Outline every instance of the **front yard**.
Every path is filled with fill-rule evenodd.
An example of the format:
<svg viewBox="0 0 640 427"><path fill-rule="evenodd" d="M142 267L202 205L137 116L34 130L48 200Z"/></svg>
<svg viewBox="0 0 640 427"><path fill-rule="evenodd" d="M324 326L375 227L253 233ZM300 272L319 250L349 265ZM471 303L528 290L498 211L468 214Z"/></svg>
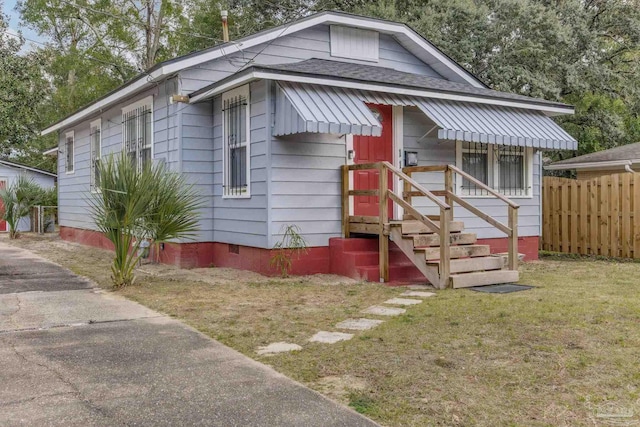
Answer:
<svg viewBox="0 0 640 427"><path fill-rule="evenodd" d="M469 290L443 291L372 330L358 333L352 340L330 345L306 342L318 330L333 330L335 324L350 317L359 317L360 310L400 294L403 290L333 276L317 276L285 279L268 278L252 273L215 268L186 271L167 266L144 265L138 273L138 284L117 292L154 309L175 316L212 337L341 402L388 426L462 425L499 426L507 425L546 426L606 425L611 421L625 421L627 426L640 424L640 264L606 261L549 259L521 266L521 283L535 285L534 290L502 295L478 293ZM1 241L27 248L96 281L100 286L110 287L110 252L63 242L58 239L25 235L17 241ZM256 347L281 340L302 345L303 351L272 356L257 356Z"/></svg>

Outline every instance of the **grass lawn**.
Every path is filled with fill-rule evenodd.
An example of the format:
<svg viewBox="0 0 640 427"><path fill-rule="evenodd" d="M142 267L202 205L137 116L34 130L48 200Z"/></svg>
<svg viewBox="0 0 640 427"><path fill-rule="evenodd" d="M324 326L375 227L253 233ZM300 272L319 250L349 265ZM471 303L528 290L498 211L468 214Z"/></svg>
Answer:
<svg viewBox="0 0 640 427"><path fill-rule="evenodd" d="M332 326L348 317L357 317L360 310L401 293L402 289L328 276L282 279L266 278L256 274L216 268L185 271L166 266L143 266L136 285L116 292L182 320L214 338L355 409L386 426L469 425L490 426L547 426L608 425L601 413L619 408L634 411L627 425L640 425L640 263L549 258L521 266L521 283L535 285L534 290L502 295L478 293L467 290L446 290L416 306L409 307L406 314L390 319L371 331L358 333L353 340L330 345L306 342L317 330L332 330ZM110 252L27 235L12 244L30 249L108 288ZM256 347L278 341L296 342L305 348L300 352L271 356L256 356Z"/></svg>

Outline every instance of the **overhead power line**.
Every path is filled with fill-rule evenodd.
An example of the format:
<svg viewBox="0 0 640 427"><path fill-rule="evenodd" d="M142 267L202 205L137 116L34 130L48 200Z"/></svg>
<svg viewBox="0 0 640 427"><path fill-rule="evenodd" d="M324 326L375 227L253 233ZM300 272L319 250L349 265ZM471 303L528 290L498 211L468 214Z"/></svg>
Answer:
<svg viewBox="0 0 640 427"><path fill-rule="evenodd" d="M107 16L129 23L145 28L148 26L143 23L126 17L121 15L117 15L112 13L96 9L88 6L80 5L76 3L66 0L60 0L61 2L69 5L78 9L82 9ZM206 39L216 42L223 42L223 40L221 39L194 33L180 31L172 29L167 26L162 26L161 28L168 28L173 32L182 35ZM155 29L160 28L157 26L149 26L150 28Z"/></svg>

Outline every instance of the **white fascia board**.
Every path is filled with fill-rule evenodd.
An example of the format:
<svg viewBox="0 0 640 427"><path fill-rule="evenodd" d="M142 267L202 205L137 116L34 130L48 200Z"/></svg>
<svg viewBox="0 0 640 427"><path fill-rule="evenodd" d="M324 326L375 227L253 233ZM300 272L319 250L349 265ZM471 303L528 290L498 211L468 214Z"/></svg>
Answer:
<svg viewBox="0 0 640 427"><path fill-rule="evenodd" d="M631 166L633 160L616 160L618 161L594 162L590 162L569 164L551 165L544 166L544 170L569 170L573 169L580 170L603 170L612 168L617 167L623 167L627 165Z"/></svg>
<svg viewBox="0 0 640 427"><path fill-rule="evenodd" d="M43 130L40 135L45 135L64 128L93 114L133 94L161 79L173 73L253 47L260 44L269 42L274 39L294 33L316 25L325 24L332 24L352 26L390 34L402 34L437 60L446 65L455 73L470 84L476 87L485 87L480 82L452 60L437 50L416 33L403 24L370 20L365 18L324 13L317 16L287 25L284 29L280 27L254 36L250 36L244 40L206 52L167 64L145 76L141 76L137 81L118 90L107 97L95 103L65 119Z"/></svg>
<svg viewBox="0 0 640 427"><path fill-rule="evenodd" d="M373 83L362 83L345 80L293 75L263 71L254 71L230 80L221 85L217 86L190 99L190 103L195 103L217 95L232 88L257 79L265 79L339 87L362 90L390 93L401 95L469 102L540 111L552 114L574 114L574 107L560 107L546 106L506 100L480 97L468 95L445 93L427 90L404 88Z"/></svg>
<svg viewBox="0 0 640 427"><path fill-rule="evenodd" d="M53 155L57 156L59 148L57 147L53 147L55 148L52 148L42 152L43 155Z"/></svg>
<svg viewBox="0 0 640 427"><path fill-rule="evenodd" d="M86 108L47 128L40 132L42 136L57 131L86 118L97 112L109 107L113 104L134 93L153 85L153 83L164 76L163 71L163 67L144 77L100 100Z"/></svg>
<svg viewBox="0 0 640 427"><path fill-rule="evenodd" d="M28 170L37 173L53 177L57 177L57 174L52 173L45 171L33 168L23 165L16 164L11 162L4 161L0 161L0 163L12 168Z"/></svg>

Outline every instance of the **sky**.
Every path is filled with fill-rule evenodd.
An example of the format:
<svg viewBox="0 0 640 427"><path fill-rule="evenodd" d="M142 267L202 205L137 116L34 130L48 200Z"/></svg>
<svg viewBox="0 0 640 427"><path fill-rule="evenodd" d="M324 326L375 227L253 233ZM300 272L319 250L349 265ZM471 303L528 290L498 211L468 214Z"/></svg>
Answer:
<svg viewBox="0 0 640 427"><path fill-rule="evenodd" d="M9 27L11 32L15 34L19 31L21 31L24 37L34 40L39 41L44 41L44 38L40 36L30 28L20 26L20 22L19 15L14 9L16 4L16 0L4 0L4 4L2 6L2 13L9 16ZM28 41L24 47L28 47L29 42Z"/></svg>

